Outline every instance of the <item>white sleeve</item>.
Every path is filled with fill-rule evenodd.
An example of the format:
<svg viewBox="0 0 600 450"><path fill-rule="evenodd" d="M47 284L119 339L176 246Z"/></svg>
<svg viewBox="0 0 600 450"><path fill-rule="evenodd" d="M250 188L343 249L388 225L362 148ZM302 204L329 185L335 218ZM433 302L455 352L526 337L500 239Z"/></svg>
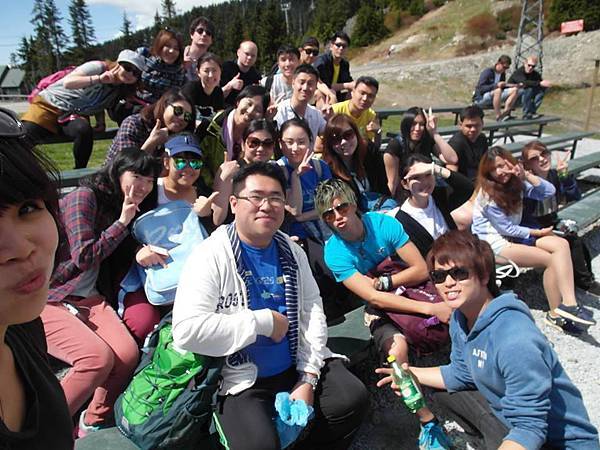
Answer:
<svg viewBox="0 0 600 450"><path fill-rule="evenodd" d="M245 293L235 288L242 283L235 283L234 279L237 275L235 270L223 263L224 258L217 258L216 251L225 252L224 247L218 246L219 242L209 238L198 245L187 260L182 270L173 310L173 338L177 347L196 353L211 356L223 356L230 355L256 341L257 335L271 336L273 328L273 317L269 309L253 311L241 307Z"/></svg>

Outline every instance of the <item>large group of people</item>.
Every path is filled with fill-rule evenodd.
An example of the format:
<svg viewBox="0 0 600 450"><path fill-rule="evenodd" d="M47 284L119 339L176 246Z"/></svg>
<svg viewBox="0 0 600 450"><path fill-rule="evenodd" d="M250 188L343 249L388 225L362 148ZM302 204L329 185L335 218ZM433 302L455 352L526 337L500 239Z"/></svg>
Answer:
<svg viewBox="0 0 600 450"><path fill-rule="evenodd" d="M209 20L199 16L189 25L190 45L174 29L160 30L149 49L123 50L115 61L88 61L38 94L21 120L6 110L0 112L0 449L71 449L75 440L115 425L114 405L133 377L145 339L166 315L172 314L172 339L178 350L225 359L213 417L224 445L231 449L279 449L283 447L274 416L278 392L315 409L295 448L347 449L351 444L370 405L367 388L327 346L328 305L358 298L366 304L365 319L381 362L392 356L434 393L414 414L420 425L419 448L425 450L452 449L452 442L429 406L432 401L484 439L486 448L599 450L598 433L589 420L580 394L532 318L526 303L498 288L494 271L497 256L522 266L543 268L543 286L549 305L545 320L559 330L578 337L596 323L591 310L580 305L575 286L600 296L584 242L572 233L555 233L558 205L582 195L564 157L552 168L552 152L539 141L528 143L518 159L501 147L490 147L483 132L484 107L492 107L498 121L507 118L521 99L525 118L535 118L548 83L535 70L535 55L505 81L511 61L505 54L481 74L473 100L460 114L458 131L448 142L440 136L432 108L411 107L402 118L398 137L383 144L381 125L373 108L380 83L370 75L353 79L345 54L351 39L343 31L333 34L323 55L317 38L306 38L300 47L281 45L272 71L262 77L255 65L260 49L250 40L241 41L234 60L224 62L210 50L216 31ZM101 168L59 199L51 165L35 148L35 143L54 133L72 137L76 169L88 165L94 134L89 118L107 110L120 126ZM450 364L435 369L409 366L420 355L447 352L451 342ZM70 366L59 382L48 365L47 354ZM380 387L392 382L391 369L381 367Z"/></svg>

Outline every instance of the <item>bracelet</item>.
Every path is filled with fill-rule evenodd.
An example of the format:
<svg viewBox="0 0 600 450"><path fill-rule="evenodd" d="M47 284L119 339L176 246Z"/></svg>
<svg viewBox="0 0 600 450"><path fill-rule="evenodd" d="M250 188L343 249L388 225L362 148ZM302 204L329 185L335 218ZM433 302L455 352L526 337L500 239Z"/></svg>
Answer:
<svg viewBox="0 0 600 450"><path fill-rule="evenodd" d="M392 279L390 275L385 275L378 277L379 285L378 290L380 291L384 291L386 292L391 290L393 286L392 285Z"/></svg>

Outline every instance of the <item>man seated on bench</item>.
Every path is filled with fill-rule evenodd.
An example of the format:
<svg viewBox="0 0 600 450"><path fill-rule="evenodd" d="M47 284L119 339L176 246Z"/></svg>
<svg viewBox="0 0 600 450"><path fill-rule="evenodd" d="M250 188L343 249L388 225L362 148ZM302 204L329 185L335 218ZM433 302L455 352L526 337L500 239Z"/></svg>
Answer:
<svg viewBox="0 0 600 450"><path fill-rule="evenodd" d="M447 323L450 318L450 308L442 303L412 300L406 295L397 295L391 291L404 286L418 286L427 281L426 264L416 246L410 241L401 224L395 218L375 212L369 212L361 216L357 213L357 201L353 190L342 180L333 179L322 182L318 187L315 196L315 206L321 217L334 233L325 245L324 256L325 262L334 275L337 282L343 283L348 289L368 303L365 317L380 355L384 359L393 354L400 363L408 362L408 340L415 347L422 344L411 337L417 337L408 328L401 329L388 312L411 316L415 318L417 314L436 317L439 322ZM448 440L429 408L423 407L416 412L421 423L420 444L432 441L438 442L439 446L423 445L422 449L445 449L450 447L442 444ZM393 256L400 257L404 269L394 274L371 278L368 274L374 274L380 264ZM433 342L428 342L434 351L436 346ZM424 342L428 339L423 334L420 338ZM443 341L447 344L447 333Z"/></svg>
<svg viewBox="0 0 600 450"><path fill-rule="evenodd" d="M538 57L533 55L528 57L524 64L515 71L508 80L508 85L518 85L523 107L523 119L535 119L541 117L537 112L541 104L547 88L552 87L552 83L547 80L543 80L541 74L535 70L538 62Z"/></svg>
<svg viewBox="0 0 600 450"><path fill-rule="evenodd" d="M326 346L327 328L320 295L304 252L284 234L278 231L284 220L286 183L283 173L277 165L257 161L245 167L234 177L230 204L237 220L219 228L193 251L183 268L176 296L173 314L173 336L177 347L200 354L225 357L215 417L230 449L265 450L282 448L274 420L276 393L283 391L290 392L293 399L303 400L315 408L309 435L295 448L318 449L345 449L349 447L368 407L367 391L362 382L346 369L341 359L336 359Z"/></svg>
<svg viewBox="0 0 600 450"><path fill-rule="evenodd" d="M482 134L484 113L482 109L476 105L471 105L461 111L459 117L459 130L452 136L448 142L458 157L458 166L448 166L449 169L456 170L473 181L475 180L480 160L482 156L488 149L488 142L486 136Z"/></svg>
<svg viewBox="0 0 600 450"><path fill-rule="evenodd" d="M515 86L508 86L506 82L506 71L510 68L511 62L511 58L507 55L501 55L494 66L484 69L480 75L473 97L473 102L482 108L493 106L495 113L496 120L505 120L510 117L510 113L518 97L518 88ZM505 109L501 110L502 101Z"/></svg>

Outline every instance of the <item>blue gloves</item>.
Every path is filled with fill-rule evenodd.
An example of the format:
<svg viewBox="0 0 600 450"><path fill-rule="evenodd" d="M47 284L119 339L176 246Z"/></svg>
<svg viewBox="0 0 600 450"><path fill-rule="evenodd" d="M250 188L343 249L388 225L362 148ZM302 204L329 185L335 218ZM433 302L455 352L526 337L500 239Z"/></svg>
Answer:
<svg viewBox="0 0 600 450"><path fill-rule="evenodd" d="M314 409L311 405L307 405L303 400L291 400L289 392L280 392L276 395L275 404L275 408L278 414L275 419L277 429L279 436L282 450L294 443L300 434L314 414Z"/></svg>

